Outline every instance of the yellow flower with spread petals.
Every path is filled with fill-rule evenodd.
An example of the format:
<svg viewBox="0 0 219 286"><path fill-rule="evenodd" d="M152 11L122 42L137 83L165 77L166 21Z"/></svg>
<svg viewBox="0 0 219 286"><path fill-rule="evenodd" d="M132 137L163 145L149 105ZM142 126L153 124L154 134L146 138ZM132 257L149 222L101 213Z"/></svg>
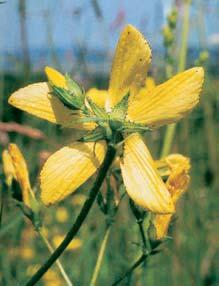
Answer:
<svg viewBox="0 0 219 286"><path fill-rule="evenodd" d="M177 201L181 196L187 189L189 184L190 178L189 176L190 164L189 158L187 158L179 154L172 154L161 160L155 162L159 172L164 176L168 176L166 183L167 188L172 198L174 205L176 205ZM172 218L172 214L166 214L160 215L155 215L153 222L156 232L156 239L162 239L167 235L169 224Z"/></svg>
<svg viewBox="0 0 219 286"><path fill-rule="evenodd" d="M98 170L103 161L106 151L106 147L109 142L114 145L120 142L124 143L123 153L120 162L124 184L129 195L139 206L156 213L174 213L174 204L170 194L158 173L153 160L140 134L152 127L174 122L182 117L192 109L198 102L204 76L203 68L196 67L179 74L166 82L150 89L144 89L148 66L151 61L151 51L147 42L139 31L129 24L121 34L114 56L108 90L101 91L94 89L85 94L79 89L79 85L50 68L46 68L46 72L49 82L38 83L30 85L13 93L8 102L16 107L54 123L69 127L74 127L91 131L79 141L69 144L55 153L48 159L43 168L40 177L42 193L41 198L45 205L50 205L63 199L73 192Z"/></svg>

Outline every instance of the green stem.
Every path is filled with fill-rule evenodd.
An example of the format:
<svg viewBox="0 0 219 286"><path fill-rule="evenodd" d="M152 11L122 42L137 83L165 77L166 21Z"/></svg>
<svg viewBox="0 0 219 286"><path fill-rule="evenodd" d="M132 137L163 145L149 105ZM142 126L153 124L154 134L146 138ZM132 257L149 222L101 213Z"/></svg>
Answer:
<svg viewBox="0 0 219 286"><path fill-rule="evenodd" d="M73 284L70 280L63 267L59 259L57 259L56 262L55 262L61 273L68 286L73 286ZM45 244L51 254L55 251L54 250L50 243L47 239L43 233L43 231L42 230L38 230L37 232L41 238L42 240Z"/></svg>
<svg viewBox="0 0 219 286"><path fill-rule="evenodd" d="M99 172L92 188L90 192L90 194L88 198L85 202L75 222L60 245L59 246L53 253L49 258L41 267L32 277L27 283L26 286L32 286L36 284L41 278L45 273L53 264L64 251L69 244L78 232L79 231L89 212L94 202L102 184L104 180L108 170L112 163L114 159L116 154L116 150L112 145L108 145L108 147L103 164L101 166Z"/></svg>
<svg viewBox="0 0 219 286"><path fill-rule="evenodd" d="M145 249L147 249L147 243L145 235L143 226L143 222L139 222L138 224L141 236L144 248Z"/></svg>
<svg viewBox="0 0 219 286"><path fill-rule="evenodd" d="M125 272L123 276L122 276L112 284L112 286L116 286L117 285L121 282L128 276L131 274L132 274L132 272L144 262L145 262L145 261L149 255L150 254L142 254L132 266Z"/></svg>
<svg viewBox="0 0 219 286"><path fill-rule="evenodd" d="M131 274L132 274L134 270L140 266L141 264L145 263L148 258L152 255L154 255L160 252L156 249L158 245L156 246L153 247L155 248L152 248L150 252L146 253L143 253L125 273L117 280L112 284L112 286L116 286L117 285L121 282L127 277Z"/></svg>
<svg viewBox="0 0 219 286"><path fill-rule="evenodd" d="M97 279L99 274L101 265L103 260L104 252L105 254L106 247L108 240L111 228L111 225L109 225L106 230L103 240L101 244L97 259L96 263L92 277L90 284L91 286L95 286L96 284Z"/></svg>
<svg viewBox="0 0 219 286"><path fill-rule="evenodd" d="M173 140L176 128L176 124L174 123L175 124L171 124L168 126L167 127L164 140L163 147L161 153L161 158L163 158L169 154L170 152Z"/></svg>
<svg viewBox="0 0 219 286"><path fill-rule="evenodd" d="M184 5L185 11L184 9L183 20L182 35L182 39L179 57L178 68L178 73L182 72L185 69L186 63L188 43L189 26L190 8L191 4L191 0L185 0ZM170 152L172 145L172 144L176 129L176 124L174 123L175 124L171 124L167 127L163 145L161 153L161 157L163 157L167 156Z"/></svg>

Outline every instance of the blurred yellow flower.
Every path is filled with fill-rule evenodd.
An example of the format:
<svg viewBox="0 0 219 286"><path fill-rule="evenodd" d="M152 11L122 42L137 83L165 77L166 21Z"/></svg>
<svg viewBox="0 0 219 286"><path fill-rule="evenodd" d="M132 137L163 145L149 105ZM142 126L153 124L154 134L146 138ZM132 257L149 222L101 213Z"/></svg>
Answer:
<svg viewBox="0 0 219 286"><path fill-rule="evenodd" d="M87 197L85 195L81 194L76 194L72 197L72 201L71 201L73 206L79 206L83 205Z"/></svg>
<svg viewBox="0 0 219 286"><path fill-rule="evenodd" d="M159 172L161 172L162 176L168 176L166 183L167 188L171 195L174 205L175 205L182 194L187 190L189 183L190 179L189 174L190 167L190 162L189 158L187 158L179 154L172 154L163 159L155 162ZM167 235L168 227L171 220L172 214L157 215L159 214L155 215L153 223L155 227L157 239L162 239Z"/></svg>
<svg viewBox="0 0 219 286"><path fill-rule="evenodd" d="M70 85L65 81L69 79L51 68L46 67L46 72L49 82L32 84L13 93L9 99L9 103L16 107L48 121L70 127L76 127L85 130L93 130L88 135L95 139L72 143L64 147L52 155L46 162L40 175L41 187L41 199L46 206L60 201L73 192L98 170L103 161L106 151L106 141L113 141L118 134L120 142L124 140L124 151L120 163L124 184L129 195L139 206L156 213L174 213L174 204L170 194L158 173L151 155L139 133L150 128L174 122L184 116L198 103L204 77L204 70L199 67L193 68L177 75L164 83L152 88L144 89L148 66L151 61L151 51L147 42L139 31L129 24L124 29L120 37L113 60L108 91L92 89L85 96L83 108L68 108L63 102L70 104L71 94ZM78 104L82 102L75 102L83 98L75 96L73 101ZM58 92L52 93L53 89Z"/></svg>
<svg viewBox="0 0 219 286"><path fill-rule="evenodd" d="M24 246L20 248L20 256L21 258L26 260L30 260L34 257L35 253L33 249L33 248L26 246L26 247Z"/></svg>
<svg viewBox="0 0 219 286"><path fill-rule="evenodd" d="M53 270L49 269L42 278L45 286L62 286L63 284L63 282L58 274Z"/></svg>
<svg viewBox="0 0 219 286"><path fill-rule="evenodd" d="M67 221L69 217L67 209L63 207L59 207L56 211L56 215L54 216L56 216L56 220L61 223L63 223Z"/></svg>
<svg viewBox="0 0 219 286"><path fill-rule="evenodd" d="M81 239L77 238L74 238L70 243L67 248L67 250L72 251L76 250L82 247L82 243ZM53 238L53 243L56 248L60 245L64 238L64 235L55 235Z"/></svg>

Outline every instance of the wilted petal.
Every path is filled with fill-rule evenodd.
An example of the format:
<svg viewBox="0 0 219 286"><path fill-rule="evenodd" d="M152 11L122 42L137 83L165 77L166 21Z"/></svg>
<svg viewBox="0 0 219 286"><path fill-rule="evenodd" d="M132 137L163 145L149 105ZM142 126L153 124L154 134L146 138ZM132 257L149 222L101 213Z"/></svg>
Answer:
<svg viewBox="0 0 219 286"><path fill-rule="evenodd" d="M149 46L147 42L141 33L131 25L127 25L121 34L115 53L112 66L111 77L109 87L109 106L113 106L121 100L123 96L127 94L130 90L136 92L139 88L143 86L147 73L148 66L151 61L151 51Z"/></svg>
<svg viewBox="0 0 219 286"><path fill-rule="evenodd" d="M46 82L42 82L38 83L32 84L20 89L12 94L9 99L9 104L10 104L17 108L27 112L33 115L46 120L53 123L60 124L64 126L77 128L82 129L89 129L87 130L93 129L95 125L86 123L82 124L82 123L78 124L77 121L82 118L83 118L83 114L78 111L72 111L63 105L63 104L56 96L52 95L49 86Z"/></svg>
<svg viewBox="0 0 219 286"><path fill-rule="evenodd" d="M6 184L9 186L11 186L13 178L17 177L16 176L16 175L13 164L12 159L7 149L2 152L2 160L3 170L6 180Z"/></svg>
<svg viewBox="0 0 219 286"><path fill-rule="evenodd" d="M164 238L167 234L169 226L172 216L172 214L163 214L161 215L155 215L153 222L155 228L156 234L156 239L158 239L159 240Z"/></svg>
<svg viewBox="0 0 219 286"><path fill-rule="evenodd" d="M29 178L29 174L26 162L20 150L16 144L10 144L8 149L11 157L14 168L15 173L16 177L15 177L19 184L22 192L22 198L24 203L28 206L30 206L30 198L31 188Z"/></svg>
<svg viewBox="0 0 219 286"><path fill-rule="evenodd" d="M138 96L130 102L128 110L128 114L127 119L135 122L144 124L150 127L154 127L159 126L177 121L181 118L187 113L192 110L199 101L199 97L201 90L204 78L204 72L203 68L197 67L188 70L177 75L172 78L164 83L159 85L151 90L145 90L145 95Z"/></svg>
<svg viewBox="0 0 219 286"><path fill-rule="evenodd" d="M185 157L180 154L172 154L156 162L157 167L159 168L159 172L165 169L164 174L165 176L168 175L168 178L166 182L166 186L172 198L174 205L176 205L177 201L181 196L187 189L189 184L190 178L189 174L190 166L191 168L189 158ZM171 220L172 215L155 215L153 222L156 232L156 239L162 239L167 235L169 224Z"/></svg>
<svg viewBox="0 0 219 286"><path fill-rule="evenodd" d="M170 213L174 212L174 207L172 202L171 197L166 187L161 178L156 171L154 162L147 148L139 134L131 134L125 141L123 162L121 164L122 174L125 186L128 193L135 203L142 207L155 213Z"/></svg>
<svg viewBox="0 0 219 286"><path fill-rule="evenodd" d="M106 149L106 145L104 141L95 143L93 142L85 143L77 142L64 147L58 151L53 154L46 162L41 172L40 178L42 191L41 194L41 199L45 205L49 205L60 201L73 192L81 185L91 176L94 174L101 164L104 158Z"/></svg>

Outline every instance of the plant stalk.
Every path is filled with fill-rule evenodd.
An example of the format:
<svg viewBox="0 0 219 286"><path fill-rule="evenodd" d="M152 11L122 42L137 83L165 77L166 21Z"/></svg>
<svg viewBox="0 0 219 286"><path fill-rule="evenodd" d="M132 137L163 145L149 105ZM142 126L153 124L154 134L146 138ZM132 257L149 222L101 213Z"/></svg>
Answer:
<svg viewBox="0 0 219 286"><path fill-rule="evenodd" d="M93 186L91 190L88 198L85 202L75 222L67 234L62 242L45 263L41 267L31 278L26 284L26 286L31 286L35 285L59 257L61 255L80 229L88 214L94 202L102 184L111 165L114 159L116 154L116 150L113 146L109 144L107 150L105 157Z"/></svg>
<svg viewBox="0 0 219 286"><path fill-rule="evenodd" d="M61 273L61 274L66 282L66 285L71 286L73 286L73 284L70 280L63 267L59 259L57 259L56 262L55 262ZM54 250L50 243L47 239L45 235L44 235L42 230L38 230L37 232L41 238L43 242L44 242L50 253L51 255L54 251Z"/></svg>
<svg viewBox="0 0 219 286"><path fill-rule="evenodd" d="M145 262L146 258L150 255L148 254L142 254L132 266L125 272L123 276L122 276L112 284L112 286L116 286L117 285L121 282L128 276L139 266L144 262Z"/></svg>
<svg viewBox="0 0 219 286"><path fill-rule="evenodd" d="M183 25L182 28L182 38L180 52L179 56L178 69L177 68L178 73L182 72L185 69L186 65L186 61L188 48L188 44L189 26L190 12L191 0L185 0L184 3ZM174 123L167 126L167 127L163 145L161 153L161 158L165 157L166 156L170 153L174 136L175 135L176 127L176 123Z"/></svg>
<svg viewBox="0 0 219 286"><path fill-rule="evenodd" d="M106 230L103 240L101 244L97 259L96 263L92 277L90 284L90 286L95 286L100 270L103 259L107 244L111 228L111 225L109 225Z"/></svg>

